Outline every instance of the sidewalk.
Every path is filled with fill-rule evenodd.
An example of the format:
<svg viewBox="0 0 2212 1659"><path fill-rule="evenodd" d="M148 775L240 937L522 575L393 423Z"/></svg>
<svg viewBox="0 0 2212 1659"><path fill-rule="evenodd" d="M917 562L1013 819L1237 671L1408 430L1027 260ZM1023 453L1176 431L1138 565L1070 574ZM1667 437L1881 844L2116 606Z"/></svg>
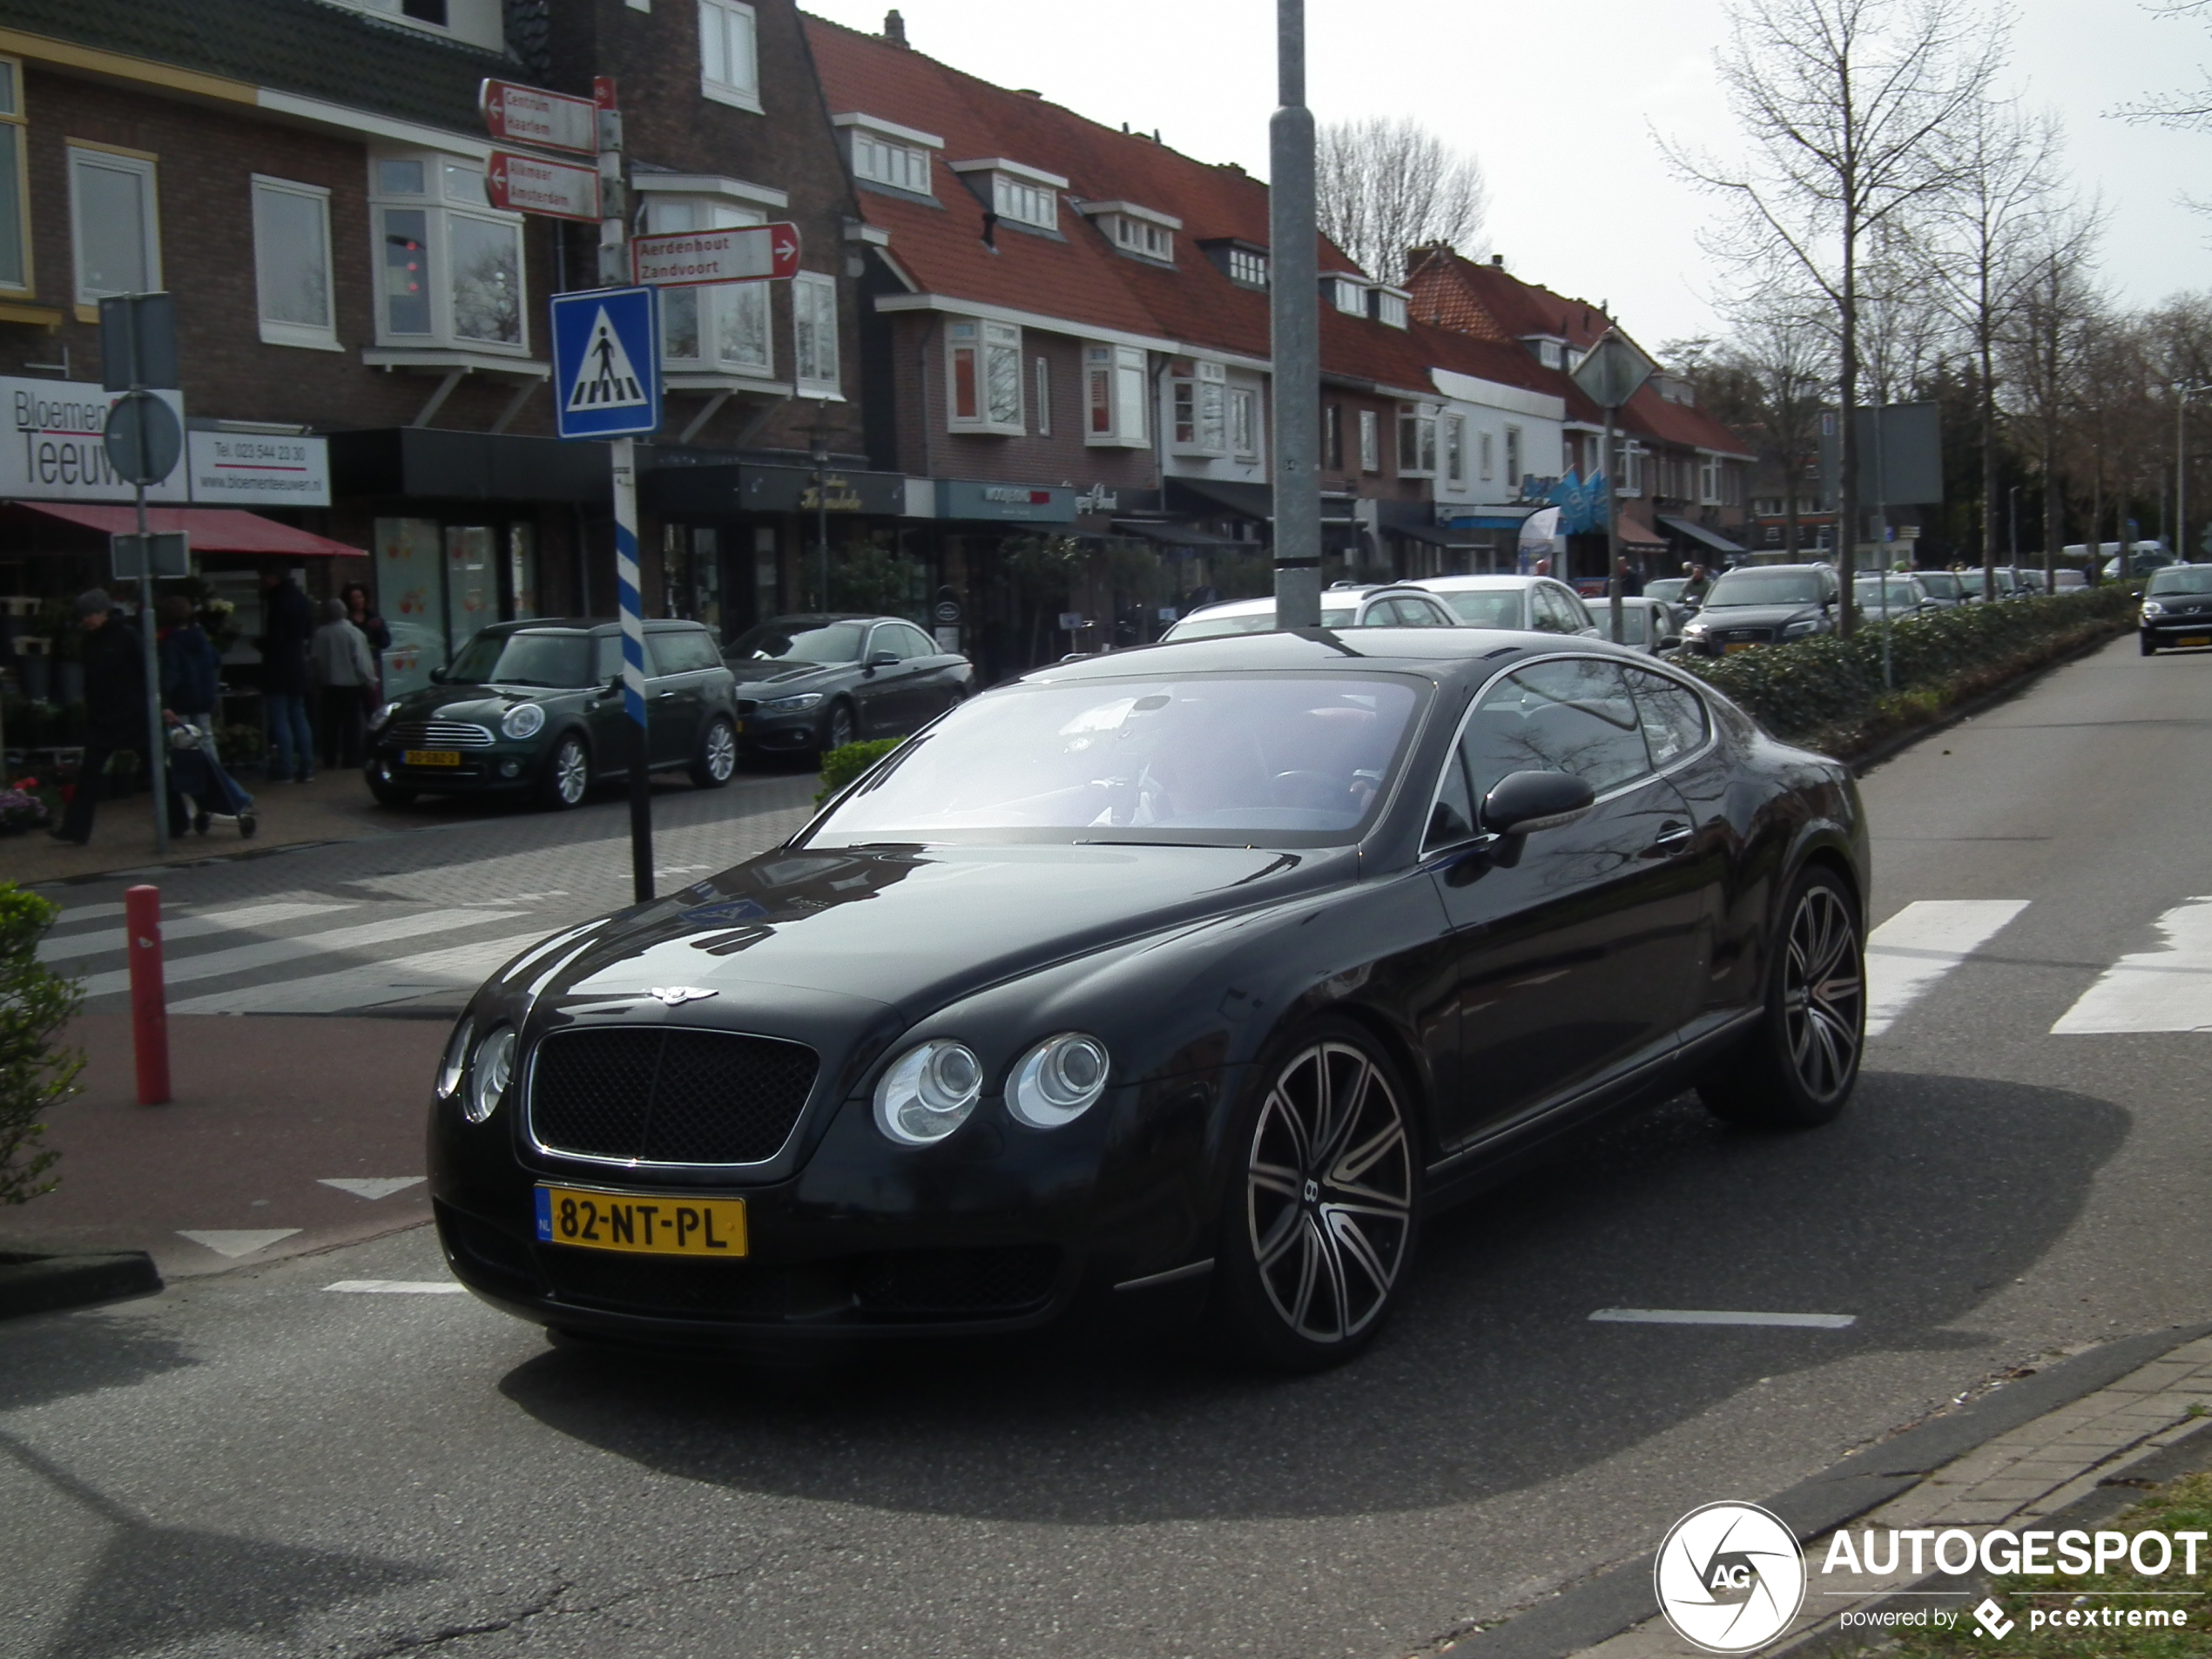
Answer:
<svg viewBox="0 0 2212 1659"><path fill-rule="evenodd" d="M448 1028L444 1020L253 1017L172 1020L170 1028L175 1102L162 1107L137 1106L128 1016L93 1015L77 1020L68 1039L88 1055L81 1095L51 1115L45 1143L59 1151L57 1190L0 1213L0 1243L147 1250L166 1279L226 1270L379 1236L428 1221L430 1210L421 1177L428 1088Z"/></svg>

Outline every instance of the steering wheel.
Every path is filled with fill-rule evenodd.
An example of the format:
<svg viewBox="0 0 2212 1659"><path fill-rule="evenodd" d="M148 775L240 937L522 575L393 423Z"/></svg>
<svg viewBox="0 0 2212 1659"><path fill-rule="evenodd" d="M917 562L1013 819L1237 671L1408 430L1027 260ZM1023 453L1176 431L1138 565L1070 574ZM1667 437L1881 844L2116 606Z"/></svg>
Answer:
<svg viewBox="0 0 2212 1659"><path fill-rule="evenodd" d="M1342 780L1318 771L1292 770L1276 773L1271 781L1271 792L1278 806L1325 809L1342 806L1346 791Z"/></svg>

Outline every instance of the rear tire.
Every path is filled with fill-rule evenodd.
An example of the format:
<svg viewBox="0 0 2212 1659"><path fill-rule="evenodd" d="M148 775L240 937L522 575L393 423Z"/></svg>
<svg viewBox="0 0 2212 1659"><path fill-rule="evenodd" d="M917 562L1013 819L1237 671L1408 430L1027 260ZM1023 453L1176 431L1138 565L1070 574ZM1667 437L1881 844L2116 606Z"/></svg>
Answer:
<svg viewBox="0 0 2212 1659"><path fill-rule="evenodd" d="M1838 874L1817 866L1803 873L1791 889L1771 951L1764 1015L1752 1036L1734 1056L1696 1084L1702 1100L1715 1115L1733 1124L1760 1129L1802 1129L1827 1123L1839 1114L1854 1088L1863 1052L1865 979L1862 927L1856 900Z"/></svg>
<svg viewBox="0 0 2212 1659"><path fill-rule="evenodd" d="M1331 1018L1304 1027L1258 1069L1259 1089L1238 1115L1217 1249L1215 1299L1222 1332L1236 1356L1270 1370L1303 1374L1349 1360L1372 1341L1393 1307L1413 1253L1418 1222L1420 1169L1412 1100L1388 1057L1361 1027Z"/></svg>
<svg viewBox="0 0 2212 1659"><path fill-rule="evenodd" d="M736 771L738 746L734 726L725 717L712 717L702 738L699 754L687 770L691 781L699 789L719 788L728 784Z"/></svg>
<svg viewBox="0 0 2212 1659"><path fill-rule="evenodd" d="M536 791L541 805L550 811L565 811L581 805L589 792L591 779L589 751L581 737L573 732L560 737L543 773Z"/></svg>

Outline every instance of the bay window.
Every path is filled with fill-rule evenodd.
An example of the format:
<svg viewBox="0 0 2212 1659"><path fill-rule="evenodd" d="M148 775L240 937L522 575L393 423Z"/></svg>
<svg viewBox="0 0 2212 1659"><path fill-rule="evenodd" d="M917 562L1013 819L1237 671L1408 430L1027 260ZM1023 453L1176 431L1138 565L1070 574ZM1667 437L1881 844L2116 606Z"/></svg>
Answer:
<svg viewBox="0 0 2212 1659"><path fill-rule="evenodd" d="M770 377L774 370L769 281L764 280L693 287L664 287L660 295L663 363L668 370L681 373ZM652 234L743 227L765 223L765 212L706 198L654 192L647 198L646 223ZM836 334L834 325L834 280L830 298L829 381L836 379ZM799 288L811 279L803 275L793 281L795 316L799 308Z"/></svg>
<svg viewBox="0 0 2212 1659"><path fill-rule="evenodd" d="M1025 432L1023 399L1021 329L1010 325L989 321L956 320L946 326L950 430L1021 435Z"/></svg>
<svg viewBox="0 0 2212 1659"><path fill-rule="evenodd" d="M1172 423L1171 431L1174 449L1178 453L1213 455L1224 455L1227 446L1227 395L1225 369L1218 363L1178 360L1171 367Z"/></svg>
<svg viewBox="0 0 2212 1659"><path fill-rule="evenodd" d="M380 345L443 347L519 354L526 348L522 219L489 207L481 164L435 155L378 156L371 164L372 211L378 242L376 334Z"/></svg>
<svg viewBox="0 0 2212 1659"><path fill-rule="evenodd" d="M795 373L800 395L834 396L841 391L839 346L840 342L836 280L833 276L804 272L793 279L792 287L795 341Z"/></svg>
<svg viewBox="0 0 2212 1659"><path fill-rule="evenodd" d="M1085 347L1085 442L1093 447L1144 448L1150 443L1146 410L1148 400L1147 355L1143 347L1099 345Z"/></svg>

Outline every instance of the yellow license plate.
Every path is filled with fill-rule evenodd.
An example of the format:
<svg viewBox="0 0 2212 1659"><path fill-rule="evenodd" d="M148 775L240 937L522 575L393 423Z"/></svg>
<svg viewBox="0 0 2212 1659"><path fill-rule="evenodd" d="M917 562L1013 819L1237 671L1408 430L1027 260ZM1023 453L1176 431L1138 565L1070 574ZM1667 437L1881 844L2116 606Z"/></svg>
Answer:
<svg viewBox="0 0 2212 1659"><path fill-rule="evenodd" d="M1724 646L1724 653L1732 653L1755 648L1757 642L1744 641L1726 643Z"/></svg>
<svg viewBox="0 0 2212 1659"><path fill-rule="evenodd" d="M453 751L421 750L408 750L404 752L404 765L415 767L458 767L462 762L462 753Z"/></svg>
<svg viewBox="0 0 2212 1659"><path fill-rule="evenodd" d="M746 729L746 721L740 719L735 722L734 728L736 734L742 736Z"/></svg>
<svg viewBox="0 0 2212 1659"><path fill-rule="evenodd" d="M2212 636L2188 636L2177 638L2175 643L2177 647L2201 647L2212 645Z"/></svg>
<svg viewBox="0 0 2212 1659"><path fill-rule="evenodd" d="M703 1198L685 1195L615 1193L541 1184L535 1188L536 1236L541 1242L620 1252L729 1258L745 1256L748 1250L745 1204L743 1199Z"/></svg>

